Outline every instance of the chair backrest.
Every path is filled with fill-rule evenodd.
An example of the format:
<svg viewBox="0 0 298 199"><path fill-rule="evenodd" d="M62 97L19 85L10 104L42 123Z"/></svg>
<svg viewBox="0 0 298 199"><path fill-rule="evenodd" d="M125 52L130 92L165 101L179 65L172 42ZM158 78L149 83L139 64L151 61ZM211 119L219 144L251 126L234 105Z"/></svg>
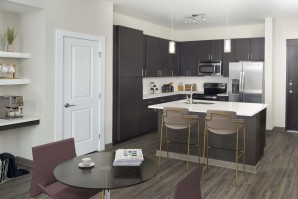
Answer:
<svg viewBox="0 0 298 199"><path fill-rule="evenodd" d="M33 171L31 183L30 196L31 198L36 196L42 193L41 189L38 185L38 183L44 186L54 183L56 180L53 174L54 168L60 163L66 160L76 157L75 147L73 138L67 139L51 143L38 146L32 148L33 160Z"/></svg>
<svg viewBox="0 0 298 199"><path fill-rule="evenodd" d="M189 113L188 109L184 108L165 107L164 107L163 112L163 120L165 125L170 128L177 129L187 128L188 126L189 121L182 116L186 115L190 114Z"/></svg>
<svg viewBox="0 0 298 199"><path fill-rule="evenodd" d="M194 170L194 171L190 173L179 182L177 183L173 199L200 199L202 198L201 193L201 184L202 168L200 165L199 167Z"/></svg>
<svg viewBox="0 0 298 199"><path fill-rule="evenodd" d="M209 110L207 111L206 122L207 128L212 132L218 134L226 135L235 133L236 131L237 126L236 123L233 123L232 120L237 118L236 112L230 111L223 111L213 110Z"/></svg>

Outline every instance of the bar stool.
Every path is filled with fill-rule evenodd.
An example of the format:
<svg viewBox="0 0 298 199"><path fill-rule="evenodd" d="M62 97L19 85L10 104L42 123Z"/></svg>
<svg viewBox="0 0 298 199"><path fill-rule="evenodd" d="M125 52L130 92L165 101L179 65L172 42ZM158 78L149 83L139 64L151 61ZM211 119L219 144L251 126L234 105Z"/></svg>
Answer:
<svg viewBox="0 0 298 199"><path fill-rule="evenodd" d="M190 115L188 109L184 108L180 108L164 107L163 111L161 127L160 140L159 162L159 167L160 169L160 164L161 152L163 141L162 142L163 136L163 128L166 127L166 137L167 157L168 160L168 144L171 143L187 144L187 151L188 149L187 156L187 171L188 173L189 165L189 159L190 145L194 145L199 148L198 149L198 163L200 163L200 156L199 135L199 122L198 115ZM188 129L188 142L186 143L168 140L168 128L176 130ZM195 125L197 125L198 131L198 140L197 144L191 144L190 141L190 135L191 127Z"/></svg>
<svg viewBox="0 0 298 199"><path fill-rule="evenodd" d="M237 119L236 112L230 111L226 111L208 110L207 113L205 120L204 138L203 161L203 168L202 179L204 175L204 170L205 158L207 155L207 170L208 168L208 152L209 148L221 149L225 150L234 151L236 152L236 156L235 160L236 164L236 171L235 184L237 187L238 165L238 160L242 155L243 157L243 172L245 176L245 154L246 156L245 147L245 124L243 119ZM208 143L208 132L209 132L220 135L227 135L236 134L236 150L223 148L210 147ZM243 133L243 149L239 151L239 132L242 131Z"/></svg>

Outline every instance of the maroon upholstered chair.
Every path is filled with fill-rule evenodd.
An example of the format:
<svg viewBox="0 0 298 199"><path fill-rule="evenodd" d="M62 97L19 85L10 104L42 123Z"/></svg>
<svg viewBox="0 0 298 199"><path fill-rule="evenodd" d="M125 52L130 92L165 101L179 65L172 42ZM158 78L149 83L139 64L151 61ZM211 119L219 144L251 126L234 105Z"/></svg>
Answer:
<svg viewBox="0 0 298 199"><path fill-rule="evenodd" d="M53 174L55 167L60 163L69 159L76 157L75 147L73 138L38 146L32 148L33 160L33 169L31 185L30 194L31 198L35 197L42 193L44 193L55 199L85 199L89 198L97 194L103 190L99 189L86 189L71 187L61 183L56 180Z"/></svg>
<svg viewBox="0 0 298 199"><path fill-rule="evenodd" d="M202 168L200 165L199 167L194 170L194 171L190 173L186 176L179 182L177 183L176 188L173 199L202 199L201 192L201 182Z"/></svg>

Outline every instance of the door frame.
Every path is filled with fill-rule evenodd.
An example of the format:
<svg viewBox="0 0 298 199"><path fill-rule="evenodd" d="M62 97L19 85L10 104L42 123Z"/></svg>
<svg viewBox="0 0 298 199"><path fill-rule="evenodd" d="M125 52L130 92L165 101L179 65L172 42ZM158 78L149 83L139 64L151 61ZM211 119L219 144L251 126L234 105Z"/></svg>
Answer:
<svg viewBox="0 0 298 199"><path fill-rule="evenodd" d="M68 37L88 40L97 41L101 43L101 54L100 65L102 66L100 70L100 86L99 84L100 90L100 105L99 103L100 111L99 115L100 121L100 130L99 128L100 136L100 140L98 148L99 152L100 151L105 149L105 124L104 120L105 116L105 61L105 37L91 35L80 33L61 30L56 30L56 52L55 75L55 141L62 140L63 132L63 76L64 78L63 69L63 63L64 37Z"/></svg>

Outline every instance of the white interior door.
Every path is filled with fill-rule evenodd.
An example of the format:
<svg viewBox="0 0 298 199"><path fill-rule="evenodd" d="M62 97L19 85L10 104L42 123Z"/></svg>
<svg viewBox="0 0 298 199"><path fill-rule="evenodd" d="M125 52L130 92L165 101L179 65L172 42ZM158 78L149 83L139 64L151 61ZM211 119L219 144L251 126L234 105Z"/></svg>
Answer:
<svg viewBox="0 0 298 199"><path fill-rule="evenodd" d="M99 129L100 117L99 110L100 76L100 58L99 54L100 50L100 42L78 38L64 37L63 60L63 135L63 139L74 137L75 141L77 155L85 154L99 149Z"/></svg>

